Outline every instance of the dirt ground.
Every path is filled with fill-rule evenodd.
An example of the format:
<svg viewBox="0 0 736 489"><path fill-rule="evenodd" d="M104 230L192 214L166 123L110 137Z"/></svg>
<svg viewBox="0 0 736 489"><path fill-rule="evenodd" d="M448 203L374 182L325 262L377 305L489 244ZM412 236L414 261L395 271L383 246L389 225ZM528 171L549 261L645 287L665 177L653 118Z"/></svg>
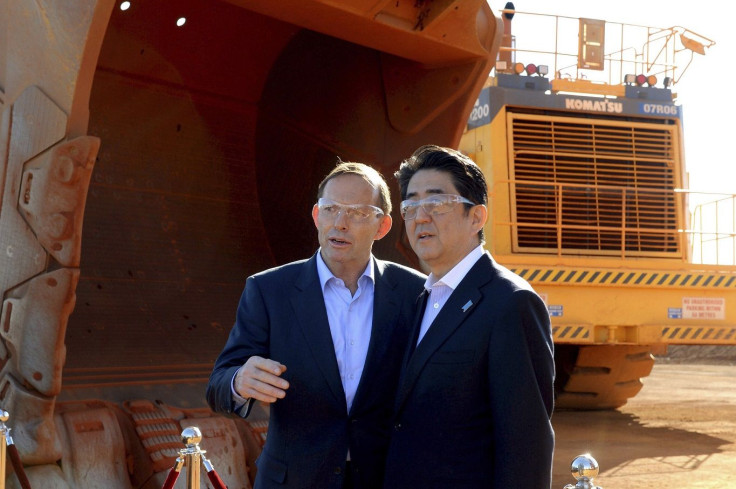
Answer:
<svg viewBox="0 0 736 489"><path fill-rule="evenodd" d="M678 346L666 357L658 358L651 375L643 380L644 386L638 395L616 411L556 412L553 419L557 439L553 473L553 489L560 489L576 480L570 475L570 462L579 454L589 452L599 463L600 473L594 482L603 489L691 489L736 489L736 348L708 349Z"/></svg>

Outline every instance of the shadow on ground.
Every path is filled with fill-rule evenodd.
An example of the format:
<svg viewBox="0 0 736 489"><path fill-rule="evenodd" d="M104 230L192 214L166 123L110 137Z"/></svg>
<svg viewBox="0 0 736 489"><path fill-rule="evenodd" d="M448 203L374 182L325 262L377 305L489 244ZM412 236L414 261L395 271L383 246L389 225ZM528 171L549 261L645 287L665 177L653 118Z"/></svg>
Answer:
<svg viewBox="0 0 736 489"><path fill-rule="evenodd" d="M595 481L605 489L605 477L615 477L618 472L625 471L627 475L633 475L641 471L642 475L695 470L713 454L721 452L721 446L730 445L731 441L695 432L665 427L651 427L641 424L637 416L617 411L560 411L554 413L553 424L556 434L556 446L553 467L553 478L552 489L562 489L565 484L576 482L570 473L570 462L578 455L588 452L598 461L602 475Z"/></svg>

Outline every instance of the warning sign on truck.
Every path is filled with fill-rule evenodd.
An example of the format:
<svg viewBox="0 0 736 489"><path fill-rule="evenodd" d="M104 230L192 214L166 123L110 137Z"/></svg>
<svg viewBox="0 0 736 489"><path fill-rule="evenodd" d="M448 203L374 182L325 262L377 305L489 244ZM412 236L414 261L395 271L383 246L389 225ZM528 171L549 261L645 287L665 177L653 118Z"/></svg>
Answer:
<svg viewBox="0 0 736 489"><path fill-rule="evenodd" d="M685 319L725 319L725 298L688 297L682 297L682 317Z"/></svg>

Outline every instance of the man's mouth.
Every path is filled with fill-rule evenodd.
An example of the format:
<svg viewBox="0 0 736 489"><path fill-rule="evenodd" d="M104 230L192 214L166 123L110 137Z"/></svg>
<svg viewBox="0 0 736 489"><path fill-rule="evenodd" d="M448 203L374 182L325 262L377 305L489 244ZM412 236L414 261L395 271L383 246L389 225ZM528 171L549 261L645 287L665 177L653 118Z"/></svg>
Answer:
<svg viewBox="0 0 736 489"><path fill-rule="evenodd" d="M351 244L349 241L336 237L330 237L332 238L328 238L328 240L331 244L339 246L343 246Z"/></svg>
<svg viewBox="0 0 736 489"><path fill-rule="evenodd" d="M419 232L421 233L417 233L417 240L420 241L427 239L433 236L431 233L427 232Z"/></svg>

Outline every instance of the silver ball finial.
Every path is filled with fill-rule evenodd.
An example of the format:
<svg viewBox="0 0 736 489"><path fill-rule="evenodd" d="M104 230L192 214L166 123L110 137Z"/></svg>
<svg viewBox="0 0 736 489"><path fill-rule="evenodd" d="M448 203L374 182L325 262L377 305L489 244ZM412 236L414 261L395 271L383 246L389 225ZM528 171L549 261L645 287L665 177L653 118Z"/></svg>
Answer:
<svg viewBox="0 0 736 489"><path fill-rule="evenodd" d="M597 476L599 472L599 466L597 461L588 453L577 456L571 463L571 471L573 476L578 480L584 479L591 480Z"/></svg>
<svg viewBox="0 0 736 489"><path fill-rule="evenodd" d="M182 441L185 445L190 446L198 445L202 439L202 434L198 427L191 426L186 428L182 431L181 436Z"/></svg>
<svg viewBox="0 0 736 489"><path fill-rule="evenodd" d="M4 422L8 421L9 417L9 413L7 411L0 409L0 422L4 423Z"/></svg>
<svg viewBox="0 0 736 489"><path fill-rule="evenodd" d="M576 457L571 464L571 471L573 476L577 481L576 485L569 484L562 489L602 489L594 484L594 479L599 473L599 467L598 463L589 453L585 453Z"/></svg>

